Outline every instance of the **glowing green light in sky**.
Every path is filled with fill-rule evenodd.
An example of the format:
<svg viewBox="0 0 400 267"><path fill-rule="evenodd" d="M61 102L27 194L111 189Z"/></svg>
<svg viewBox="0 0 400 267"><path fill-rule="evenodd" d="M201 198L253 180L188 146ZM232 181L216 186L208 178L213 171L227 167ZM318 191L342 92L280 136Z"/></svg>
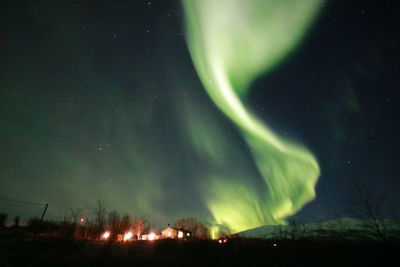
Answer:
<svg viewBox="0 0 400 267"><path fill-rule="evenodd" d="M205 88L214 102L239 128L253 156L259 172L267 186L268 193L259 196L246 178L232 179L218 175L211 178L211 183L206 196L206 203L214 217L216 224L228 226L232 231L240 231L266 224L282 223L286 217L295 213L306 203L315 197L315 187L320 171L316 159L306 148L277 136L270 128L247 109L240 98L247 94L251 84L257 77L273 68L287 56L299 43L315 17L322 0L182 0L186 17L187 37L189 49L195 66Z"/></svg>

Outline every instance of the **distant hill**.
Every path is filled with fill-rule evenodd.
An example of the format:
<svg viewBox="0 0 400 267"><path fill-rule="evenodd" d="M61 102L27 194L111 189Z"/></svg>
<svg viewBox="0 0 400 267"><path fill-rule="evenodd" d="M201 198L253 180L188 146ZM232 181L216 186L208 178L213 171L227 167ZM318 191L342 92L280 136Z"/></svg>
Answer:
<svg viewBox="0 0 400 267"><path fill-rule="evenodd" d="M249 238L264 238L268 239L279 238L284 238L291 239L305 237L303 238L324 237L326 238L331 237L349 239L360 238L361 236L364 238L370 238L375 239L374 231L369 227L364 226L369 222L366 220L346 217L342 218L321 222L292 225L266 225L237 233L237 236ZM400 235L400 224L399 220L385 219L382 223L382 228L387 233L391 235ZM339 234L347 235L341 237L337 235Z"/></svg>

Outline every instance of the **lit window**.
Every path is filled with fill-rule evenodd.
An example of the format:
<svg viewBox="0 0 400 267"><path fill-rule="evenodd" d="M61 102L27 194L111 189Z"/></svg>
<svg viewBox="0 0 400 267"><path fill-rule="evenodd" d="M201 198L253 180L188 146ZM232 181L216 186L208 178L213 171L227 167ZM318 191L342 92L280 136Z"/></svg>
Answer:
<svg viewBox="0 0 400 267"><path fill-rule="evenodd" d="M188 238L190 235L190 233L187 233Z"/></svg>
<svg viewBox="0 0 400 267"><path fill-rule="evenodd" d="M183 233L184 232L180 231L178 233L178 238L182 238L183 237Z"/></svg>
<svg viewBox="0 0 400 267"><path fill-rule="evenodd" d="M172 233L170 232L168 232L167 235L169 237L171 237Z"/></svg>

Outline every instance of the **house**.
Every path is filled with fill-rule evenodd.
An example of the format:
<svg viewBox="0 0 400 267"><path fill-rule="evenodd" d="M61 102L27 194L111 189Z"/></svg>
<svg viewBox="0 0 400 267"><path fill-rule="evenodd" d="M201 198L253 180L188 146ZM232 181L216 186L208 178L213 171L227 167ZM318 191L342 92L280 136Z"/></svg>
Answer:
<svg viewBox="0 0 400 267"><path fill-rule="evenodd" d="M167 228L162 231L162 236L163 238L182 239L190 239L192 236L192 232L189 231L182 228L177 228L168 226Z"/></svg>

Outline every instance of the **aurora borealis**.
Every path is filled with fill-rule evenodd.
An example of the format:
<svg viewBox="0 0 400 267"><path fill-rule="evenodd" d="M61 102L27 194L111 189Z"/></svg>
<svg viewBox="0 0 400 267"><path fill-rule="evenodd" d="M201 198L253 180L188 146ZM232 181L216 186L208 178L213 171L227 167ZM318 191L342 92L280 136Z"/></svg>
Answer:
<svg viewBox="0 0 400 267"><path fill-rule="evenodd" d="M397 88L399 63L393 55L398 48L394 19L389 3L369 0L347 3L317 0L281 1L241 0L155 1L4 1L0 9L0 197L49 204L48 218L59 220L72 208L82 208L82 216L92 218L97 199L103 200L108 209L146 217L158 228L184 217L195 216L204 222L238 231L266 224L283 223L287 216L294 215L305 220L330 216L343 206L348 182L353 178L360 178L395 197L400 187L398 177L399 96ZM22 219L40 215L41 208L0 201L0 207L10 216L21 215Z"/></svg>
<svg viewBox="0 0 400 267"><path fill-rule="evenodd" d="M294 5L293 1L265 1L259 0L241 1L225 0L219 1L207 0L193 1L184 1L187 20L188 43L195 66L208 93L216 104L240 129L252 153L258 169L268 187L268 192L259 195L247 185L247 175L241 175L234 183L232 177L224 179L213 177L213 188L230 188L224 192L214 189L214 196L207 196L206 202L218 224L226 225L235 232L241 231L267 224L283 223L286 217L293 214L315 196L314 187L319 174L319 167L315 158L307 149L281 139L256 117L248 111L237 94L246 94L253 80L263 72L273 67L295 47L310 24L321 1L297 1ZM238 204L232 206L233 197Z"/></svg>

